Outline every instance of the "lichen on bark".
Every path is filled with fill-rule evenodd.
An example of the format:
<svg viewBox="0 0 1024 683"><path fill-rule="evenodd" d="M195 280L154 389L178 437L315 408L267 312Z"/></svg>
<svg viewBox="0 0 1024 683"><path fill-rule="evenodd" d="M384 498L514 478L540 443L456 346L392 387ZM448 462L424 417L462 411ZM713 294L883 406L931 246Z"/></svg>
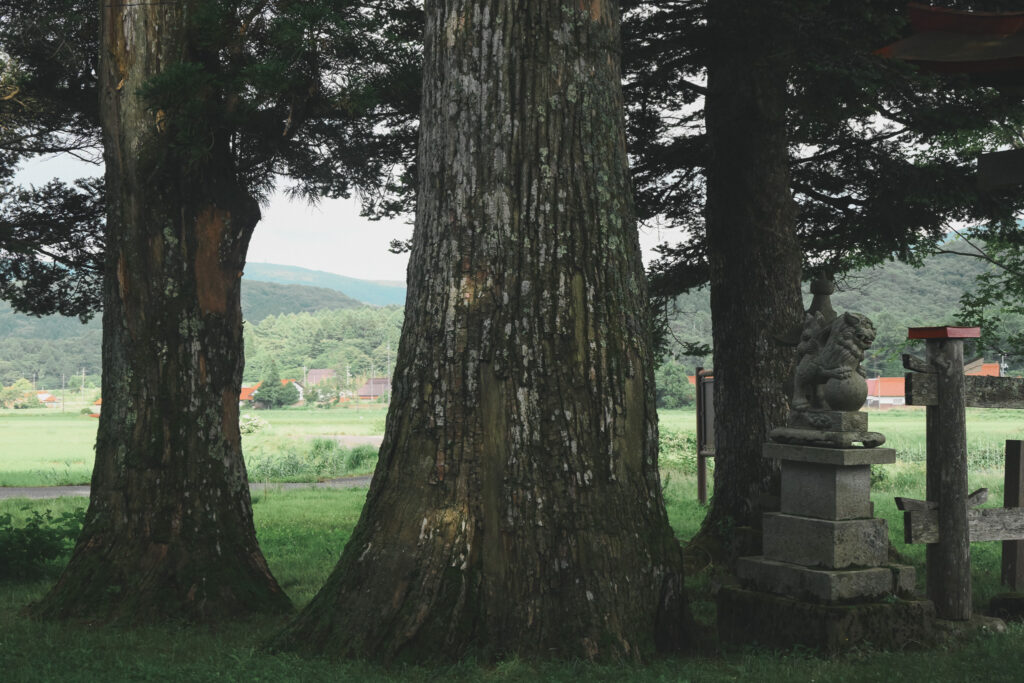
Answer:
<svg viewBox="0 0 1024 683"><path fill-rule="evenodd" d="M681 551L667 522L657 466L657 429L644 278L627 174L617 46L618 19L613 3L570 0L429 0L427 9L425 80L418 167L420 181L405 320L384 444L363 514L330 579L312 603L273 643L279 649L385 660L455 658L465 654L634 659L687 644Z"/></svg>
<svg viewBox="0 0 1024 683"><path fill-rule="evenodd" d="M239 280L248 240L259 217L258 205L234 180L226 138L214 136L205 165L186 164L165 141L173 120L158 128L138 92L145 82L188 56L188 3L109 4L103 7L100 74L108 208L103 324L103 406L98 432L90 502L84 527L71 559L54 588L29 611L38 617L133 623L171 619L206 620L290 609L290 602L272 576L257 544L238 426L238 404L243 359Z"/></svg>

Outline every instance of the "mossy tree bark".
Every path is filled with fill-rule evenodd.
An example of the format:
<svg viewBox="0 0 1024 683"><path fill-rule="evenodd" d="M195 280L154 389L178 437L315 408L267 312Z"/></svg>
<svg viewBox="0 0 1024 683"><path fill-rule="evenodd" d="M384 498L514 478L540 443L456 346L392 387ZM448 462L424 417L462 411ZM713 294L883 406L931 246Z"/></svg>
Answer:
<svg viewBox="0 0 1024 683"><path fill-rule="evenodd" d="M171 618L204 619L290 609L290 603L271 574L257 544L238 426L238 402L243 361L239 282L249 238L260 216L257 203L235 182L227 135L215 128L209 129L207 150L199 161L167 142L175 122L148 108L138 92L144 83L178 64L197 59L188 40L188 2L176 3L103 3L100 76L108 203L106 267L104 289L102 406L91 495L85 526L69 564L53 589L31 611L38 616L136 622ZM200 91L187 94L201 105L215 96Z"/></svg>
<svg viewBox="0 0 1024 683"><path fill-rule="evenodd" d="M803 314L800 292L801 253L795 230L795 205L790 191L785 118L788 53L784 25L786 8L778 1L751 3L738 0L711 0L708 5L710 60L705 110L710 155L707 173L706 222L714 345L716 444L714 495L697 543L711 542L712 554L751 551L734 533L736 526L759 525L759 499L766 494L778 494L778 466L760 456L770 428L783 424L789 411L784 389L792 372L793 350L778 341L801 323Z"/></svg>
<svg viewBox="0 0 1024 683"><path fill-rule="evenodd" d="M468 651L489 655L631 658L684 645L686 613L680 548L666 519L657 464L657 430L645 286L627 171L619 74L617 5L607 0L428 0L417 219L409 272L409 294L385 439L363 514L331 578L315 599L275 641L275 648L382 660L455 658Z"/></svg>

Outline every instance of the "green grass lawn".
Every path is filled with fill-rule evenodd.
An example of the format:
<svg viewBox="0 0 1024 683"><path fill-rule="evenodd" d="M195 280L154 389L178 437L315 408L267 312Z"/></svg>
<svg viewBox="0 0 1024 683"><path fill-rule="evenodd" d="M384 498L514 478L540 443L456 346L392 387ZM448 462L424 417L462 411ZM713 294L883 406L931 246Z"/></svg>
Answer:
<svg viewBox="0 0 1024 683"><path fill-rule="evenodd" d="M37 623L18 614L25 605L43 594L61 566L55 562L42 580L0 582L0 670L5 681L168 681L567 681L589 680L598 681L914 681L1019 680L1024 660L1024 627L1012 626L1007 634L982 634L962 644L921 652L881 652L859 651L836 658L819 658L805 651L781 652L752 649L659 659L643 665L594 665L581 662L533 662L513 660L495 664L467 661L455 665L431 667L381 666L357 662L338 662L264 653L260 645L284 623L281 618L256 618L237 623L192 627L171 625L120 630L81 624ZM271 488L254 496L254 518L260 542L272 570L298 608L306 604L327 578L359 515L367 490L278 491ZM670 520L680 538L688 538L698 527L704 510L695 503L695 478L675 471L666 489ZM998 578L998 549L988 553L984 547L998 544L973 545L976 604L988 599ZM709 588L713 568L688 579L689 598L702 628L712 630L714 615ZM876 512L888 518L894 539L902 550L902 527L891 503L891 492L883 490L875 492ZM33 509L49 508L58 513L86 504L80 499L64 499L30 504ZM29 505L23 501L0 502L0 512L23 517ZM924 553L910 552L911 559L920 566Z"/></svg>
<svg viewBox="0 0 1024 683"><path fill-rule="evenodd" d="M93 450L98 420L78 413L42 409L38 410L0 410L0 486L37 486L88 483L94 459Z"/></svg>
<svg viewBox="0 0 1024 683"><path fill-rule="evenodd" d="M39 486L89 483L97 419L75 413L40 409L36 410L0 410L0 486ZM269 477L269 481L310 481L318 477L307 469L262 467L269 462L302 460L306 458L313 438L345 435L356 436L383 434L387 407L381 404L364 405L326 410L285 409L252 412L270 424L265 429L243 437L243 448L252 472L294 472L290 475L276 474ZM968 446L972 477L984 470L1002 469L1003 444L1006 439L1024 439L1024 411L968 409ZM871 428L887 435L888 445L897 449L899 463L923 463L925 458L924 409L907 408L869 413ZM692 410L660 411L663 462L673 467L686 466L692 473L695 461L693 438L696 413ZM345 473L365 473L372 470L372 462Z"/></svg>
<svg viewBox="0 0 1024 683"><path fill-rule="evenodd" d="M94 445L98 419L70 410L64 412L48 409L16 410L0 410L0 486L51 486L89 483L94 459ZM267 428L243 438L243 448L247 458L266 459L308 450L310 440L319 436L349 435L354 436L383 434L387 407L381 404L368 404L364 406L326 410L264 410L252 412L269 423ZM280 477L274 480L309 480L309 476L296 478ZM363 467L356 473L365 473L368 469Z"/></svg>

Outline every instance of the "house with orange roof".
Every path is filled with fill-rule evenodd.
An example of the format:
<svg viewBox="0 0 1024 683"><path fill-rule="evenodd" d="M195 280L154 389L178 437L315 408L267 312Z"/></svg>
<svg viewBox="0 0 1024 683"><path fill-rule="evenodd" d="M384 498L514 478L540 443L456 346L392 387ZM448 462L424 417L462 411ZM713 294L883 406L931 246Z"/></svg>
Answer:
<svg viewBox="0 0 1024 683"><path fill-rule="evenodd" d="M903 377L877 377L867 379L868 388L867 407L882 409L905 405L905 383ZM965 375L974 376L1002 376L999 362L986 363L980 358L965 364Z"/></svg>
<svg viewBox="0 0 1024 683"><path fill-rule="evenodd" d="M244 408L248 407L253 408L260 407L258 397L254 395L262 384L262 381L248 387L242 387L239 398L239 407ZM285 385L293 383L299 394L299 400L293 405L300 405L304 403L304 388L296 379L282 379L280 384Z"/></svg>

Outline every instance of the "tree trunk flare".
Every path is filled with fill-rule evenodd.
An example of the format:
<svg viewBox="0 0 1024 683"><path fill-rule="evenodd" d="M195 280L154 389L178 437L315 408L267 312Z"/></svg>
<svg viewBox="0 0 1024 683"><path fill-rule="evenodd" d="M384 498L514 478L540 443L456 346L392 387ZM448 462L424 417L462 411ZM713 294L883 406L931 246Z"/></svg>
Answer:
<svg viewBox="0 0 1024 683"><path fill-rule="evenodd" d="M101 104L108 194L107 253L104 291L102 405L90 502L85 526L69 564L52 591L30 611L42 617L141 622L169 619L207 620L259 612L287 611L291 604L271 574L257 544L238 425L238 404L243 363L240 279L248 242L260 215L257 203L235 182L227 141L217 130L210 130L209 156L200 164L187 164L164 138L175 123L148 109L137 92L148 79L189 58L187 3L105 4L102 8Z"/></svg>
<svg viewBox="0 0 1024 683"><path fill-rule="evenodd" d="M766 494L778 495L778 466L762 458L761 450L771 428L784 424L789 407L783 388L790 380L794 352L777 340L802 323L803 313L800 291L801 253L795 230L795 206L789 186L785 101L787 72L785 32L777 28L786 15L778 2L749 3L738 0L711 0L709 4L710 62L705 110L710 153L707 175L706 226L710 272L715 381L716 449L713 500L699 536L709 537L728 554L745 551L733 531L736 526L759 526L759 499Z"/></svg>
<svg viewBox="0 0 1024 683"><path fill-rule="evenodd" d="M409 293L385 438L364 512L334 572L317 597L275 641L274 648L383 660L453 659L471 650L484 656L579 657L590 659L639 659L657 649L672 650L685 645L687 619L681 551L666 518L658 470L658 444L646 292L628 177L619 76L617 5L605 0L428 0L417 219L409 272Z"/></svg>

